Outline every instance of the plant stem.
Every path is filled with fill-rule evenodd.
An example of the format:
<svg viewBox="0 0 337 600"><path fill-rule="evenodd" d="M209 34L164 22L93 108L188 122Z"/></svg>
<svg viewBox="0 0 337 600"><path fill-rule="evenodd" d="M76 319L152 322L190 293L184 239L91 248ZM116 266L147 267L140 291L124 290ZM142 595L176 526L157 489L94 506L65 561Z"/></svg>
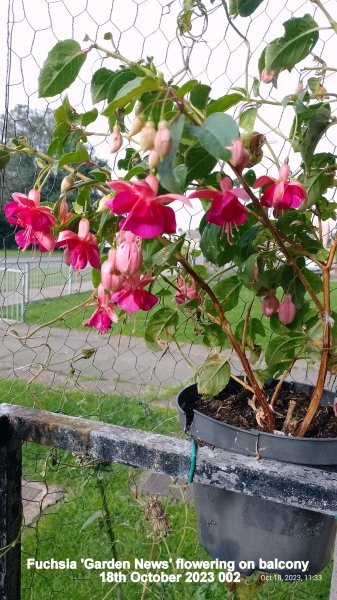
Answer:
<svg viewBox="0 0 337 600"><path fill-rule="evenodd" d="M299 357L295 357L292 361L290 366L285 370L278 382L275 388L270 402L270 406L274 406L276 400L278 395L278 393L284 381L288 375L291 371L294 365L298 358Z"/></svg>
<svg viewBox="0 0 337 600"><path fill-rule="evenodd" d="M241 348L244 353L245 351L246 342L247 334L248 324L250 317L251 312L255 299L255 295L252 300L249 304L247 308L247 310L244 323Z"/></svg>
<svg viewBox="0 0 337 600"><path fill-rule="evenodd" d="M332 28L334 29L335 33L337 33L337 23L335 19L333 19L333 18L322 3L321 0L311 0L312 3L317 5L320 10L321 10L328 20Z"/></svg>
<svg viewBox="0 0 337 600"><path fill-rule="evenodd" d="M274 416L263 391L258 384L246 355L242 350L238 341L235 337L222 309L221 304L213 291L204 280L191 266L181 253L175 251L174 256L182 265L187 273L192 276L199 285L206 293L212 302L218 316L220 326L226 334L242 365L252 386L253 391L256 396L257 400L263 411L267 429L272 432L275 428L275 423ZM159 235L157 238L163 246L167 246L170 242Z"/></svg>
<svg viewBox="0 0 337 600"><path fill-rule="evenodd" d="M101 497L102 505L102 510L105 524L110 542L113 557L117 562L118 556L116 546L116 540L114 532L112 526L112 518L109 509L106 496L106 490L105 485L99 473L97 477L97 482ZM122 600L123 598L123 592L120 582L117 586L117 599Z"/></svg>

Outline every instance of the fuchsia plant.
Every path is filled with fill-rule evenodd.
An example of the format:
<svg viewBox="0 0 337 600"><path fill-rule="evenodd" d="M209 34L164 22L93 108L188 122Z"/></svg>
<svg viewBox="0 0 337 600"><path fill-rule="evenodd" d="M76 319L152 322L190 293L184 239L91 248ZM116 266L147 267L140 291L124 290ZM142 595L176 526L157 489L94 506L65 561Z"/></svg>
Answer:
<svg viewBox="0 0 337 600"><path fill-rule="evenodd" d="M317 145L334 122L328 91L322 92L326 68L320 58L317 64L317 81L302 73L295 94L287 88L287 74L310 55L319 38L319 26L309 14L285 22L285 35L268 42L260 58L251 90L247 73L246 86L227 91L217 99L209 85L193 80L175 83L156 70L152 61L134 62L93 42L84 51L73 39L58 43L47 57L39 77L39 96L54 96L65 90L76 78L89 52L101 51L110 61L92 75L91 92L94 104L104 103L102 114L108 119L107 154L119 152L118 175L113 179L108 168L96 165L87 176L80 172L83 164L92 164L85 143L88 134L83 123L97 120L97 108L78 116L66 98L56 116L70 135L60 141L57 126L52 137L57 154L45 155L21 142L10 146L10 152L27 152L38 157L43 176L38 176L35 189L26 196L16 192L4 209L9 222L16 227L16 243L24 250L37 246L41 253L64 247L64 261L78 271L92 266L94 293L87 305L97 307L86 323L100 332L112 331L120 312L150 311L144 338L151 350L162 350L169 341L174 341L183 318L196 328L196 342L204 341L211 355L196 374L200 393L207 398L223 390L229 378L228 357L223 349L230 346L238 356L245 378L243 385L251 391L258 406L259 421L267 432L276 430L274 408L263 387L267 378L285 379L299 359L318 366L317 380L306 417L298 425L296 435L305 435L319 405L328 371L337 373L336 306L332 300L330 279L337 243L336 236L327 248L322 235L322 223L335 215L336 206L329 198L329 189L335 186L335 155L317 150ZM196 252L187 235L178 236L174 201L180 208L201 205L200 245ZM61 165L67 170L58 203L39 203L46 175ZM269 110L286 110L293 124L289 136L262 117L263 132L254 130L266 105ZM264 97L266 86L259 87L259 81L284 88L279 101ZM232 314L240 302L243 289L250 301L241 306L239 323ZM71 164L65 164L74 130L80 140L72 149ZM283 143L279 156L273 151L273 138L280 133ZM65 78L54 75L63 69L66 57L73 66ZM201 252L206 264L195 264L195 255ZM93 187L102 195L99 200L90 197ZM312 262L320 275L307 268ZM235 103L237 119L232 116Z"/></svg>

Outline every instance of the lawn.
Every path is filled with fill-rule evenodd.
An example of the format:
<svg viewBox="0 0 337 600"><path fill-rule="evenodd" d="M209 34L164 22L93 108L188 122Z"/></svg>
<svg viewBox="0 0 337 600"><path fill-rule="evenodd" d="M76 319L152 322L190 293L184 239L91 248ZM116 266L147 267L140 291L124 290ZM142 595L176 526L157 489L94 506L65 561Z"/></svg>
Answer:
<svg viewBox="0 0 337 600"><path fill-rule="evenodd" d="M79 563L78 570L60 570L48 571L28 570L25 565L28 557L44 560L52 557L61 560L68 557L79 562L81 557L92 557L96 560L107 560L112 557L111 542L107 530L107 519L102 516L102 494L106 496L109 513L108 521L111 525L116 542L117 555L120 560L149 559L152 545L150 523L145 519L144 510L148 497L137 494L137 479L139 470L120 465L79 466L79 460L69 453L53 450L33 444L25 444L23 473L27 480L37 480L59 485L65 490L65 499L45 511L33 525L25 529L23 537L23 599L36 600L53 599L82 600L118 598L115 584L101 583L98 570L87 571ZM179 430L175 411L154 408L146 397L138 399L114 395L48 390L40 384L33 384L32 393L38 406L48 410L103 420L107 422L176 436ZM153 560L174 560L178 558L207 560L210 556L198 545L194 509L185 499L185 486L177 486L181 501L162 499L171 525L171 533L153 546ZM305 598L309 600L328 600L331 565L323 572L320 581L290 583L268 582L254 591L254 577L247 580L238 598L266 600L274 597L283 600ZM145 597L171 600L220 600L232 598L221 582L209 583L149 584ZM3 401L32 406L32 400L27 394L24 381L0 381L0 392ZM124 600L140 600L143 584L126 582L123 586Z"/></svg>

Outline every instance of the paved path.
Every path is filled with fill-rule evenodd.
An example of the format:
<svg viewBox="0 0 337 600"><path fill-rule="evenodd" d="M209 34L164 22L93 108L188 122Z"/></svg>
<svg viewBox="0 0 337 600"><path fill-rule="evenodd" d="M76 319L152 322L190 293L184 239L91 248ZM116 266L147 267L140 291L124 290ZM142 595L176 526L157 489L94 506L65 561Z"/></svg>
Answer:
<svg viewBox="0 0 337 600"><path fill-rule="evenodd" d="M128 395L137 395L147 390L182 386L193 378L196 368L202 364L208 354L208 350L202 345L182 343L182 350L194 367L187 363L173 343L164 352L154 353L148 350L142 338L125 336L101 335L91 330L86 331L51 328L40 329L38 333L25 342L17 340L15 333L22 337L33 331L37 326L20 324L10 325L1 324L0 329L0 379L15 378L28 380L37 375L36 380L53 387L67 385L68 390L77 388L105 393L116 391ZM297 381L314 382L315 371L306 373L304 364L299 363L297 368L293 373ZM240 373L240 365L235 358L230 361L234 373Z"/></svg>

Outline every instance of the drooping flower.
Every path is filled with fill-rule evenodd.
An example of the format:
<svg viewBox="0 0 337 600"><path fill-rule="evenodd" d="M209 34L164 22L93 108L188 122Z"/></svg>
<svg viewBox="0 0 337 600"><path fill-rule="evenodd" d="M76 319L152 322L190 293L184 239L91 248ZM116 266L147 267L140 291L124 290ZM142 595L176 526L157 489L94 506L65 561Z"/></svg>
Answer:
<svg viewBox="0 0 337 600"><path fill-rule="evenodd" d="M84 269L88 262L93 268L100 268L100 260L96 237L90 233L89 234L90 224L87 218L81 218L79 225L78 234L69 230L65 230L60 233L57 240L57 247L66 246L70 253L70 265L76 270Z"/></svg>
<svg viewBox="0 0 337 600"><path fill-rule="evenodd" d="M142 240L131 232L129 231L122 231L116 236L120 240L117 246L116 253L116 266L117 270L124 275L132 275L140 270L143 262L143 257L141 247Z"/></svg>
<svg viewBox="0 0 337 600"><path fill-rule="evenodd" d="M263 186L267 186L264 191L261 198L261 205L272 208L276 210L285 210L291 208L297 208L303 202L307 202L307 193L303 185L298 182L293 182L288 179L291 172L289 167L287 164L283 164L279 170L279 177L277 180L268 176L263 176L258 178L253 185L253 188L259 188Z"/></svg>
<svg viewBox="0 0 337 600"><path fill-rule="evenodd" d="M224 177L220 182L221 191L210 189L199 190L189 195L189 198L207 198L212 200L211 206L206 216L207 221L225 229L227 233L227 239L231 236L233 226L243 224L247 218L247 213L245 207L239 202L238 198L245 200L249 199L248 195L243 189L233 188L229 177Z"/></svg>
<svg viewBox="0 0 337 600"><path fill-rule="evenodd" d="M271 70L269 73L266 68L264 68L261 73L261 81L264 83L268 84L272 82L277 73L275 70Z"/></svg>
<svg viewBox="0 0 337 600"><path fill-rule="evenodd" d="M73 216L73 213L69 212L68 211L68 205L65 199L63 198L60 204L59 211L59 218L62 224L63 223L64 223L68 220Z"/></svg>
<svg viewBox="0 0 337 600"><path fill-rule="evenodd" d="M98 286L97 299L97 308L96 310L86 323L86 325L90 327L94 327L100 332L107 332L110 328L112 323L118 323L118 317L115 312L116 304L112 302L110 298L110 294L105 291L103 283Z"/></svg>
<svg viewBox="0 0 337 600"><path fill-rule="evenodd" d="M276 297L276 291L274 290L270 290L268 294L264 299L262 303L262 312L264 316L270 317L278 312L279 306L279 301Z"/></svg>
<svg viewBox="0 0 337 600"><path fill-rule="evenodd" d="M126 181L116 181L108 183L109 187L118 193L111 200L106 203L111 212L120 215L126 213L130 213L122 220L119 225L122 230L127 230L143 238L152 238L163 233L176 233L176 223L175 214L172 208L163 205L178 199L190 206L189 200L185 197L179 194L166 194L157 196L159 183L155 175L150 174L143 180L139 180L134 183L130 183Z"/></svg>
<svg viewBox="0 0 337 600"><path fill-rule="evenodd" d="M114 292L120 289L123 281L124 277L121 272L117 269L116 262L116 248L110 248L108 255L108 259L102 264L101 271L101 280L104 288L110 292Z"/></svg>
<svg viewBox="0 0 337 600"><path fill-rule="evenodd" d="M279 305L278 314L279 319L282 324L286 325L290 324L294 320L296 313L296 308L293 302L292 303L292 298L290 294L285 294L283 302Z"/></svg>
<svg viewBox="0 0 337 600"><path fill-rule="evenodd" d="M229 163L235 167L241 172L245 168L246 168L250 160L250 156L248 150L244 147L243 142L241 138L234 140L232 145L226 148L231 151L232 155Z"/></svg>
<svg viewBox="0 0 337 600"><path fill-rule="evenodd" d="M40 206L40 194L38 190L34 189L29 192L28 197L22 194L16 192L12 194L13 201L8 203L4 209L5 214L9 223L24 228L15 234L15 238L17 245L25 251L30 245L37 246L41 252L52 251L55 246L55 239L50 230L55 226L56 218L51 212L52 208L45 206Z"/></svg>
<svg viewBox="0 0 337 600"><path fill-rule="evenodd" d="M182 277L178 277L177 282L179 289L175 295L175 302L179 305L198 297L198 293L194 279L189 283ZM200 298L200 299L202 303L202 298Z"/></svg>
<svg viewBox="0 0 337 600"><path fill-rule="evenodd" d="M110 153L115 153L119 151L123 144L123 139L122 137L120 128L118 124L114 124L113 131L109 138L109 147Z"/></svg>
<svg viewBox="0 0 337 600"><path fill-rule="evenodd" d="M161 120L158 124L158 130L155 137L154 144L154 148L158 153L161 161L170 153L172 145L172 139L170 131L168 127L167 121Z"/></svg>
<svg viewBox="0 0 337 600"><path fill-rule="evenodd" d="M141 131L140 134L139 141L140 139L140 149L145 152L145 151L152 150L154 146L154 141L156 136L156 132L153 121L147 121Z"/></svg>
<svg viewBox="0 0 337 600"><path fill-rule="evenodd" d="M153 294L143 289L154 280L146 273L141 278L140 271L131 276L124 279L121 289L113 293L111 297L113 301L117 303L125 312L134 312L139 310L148 311L156 305L159 299Z"/></svg>

